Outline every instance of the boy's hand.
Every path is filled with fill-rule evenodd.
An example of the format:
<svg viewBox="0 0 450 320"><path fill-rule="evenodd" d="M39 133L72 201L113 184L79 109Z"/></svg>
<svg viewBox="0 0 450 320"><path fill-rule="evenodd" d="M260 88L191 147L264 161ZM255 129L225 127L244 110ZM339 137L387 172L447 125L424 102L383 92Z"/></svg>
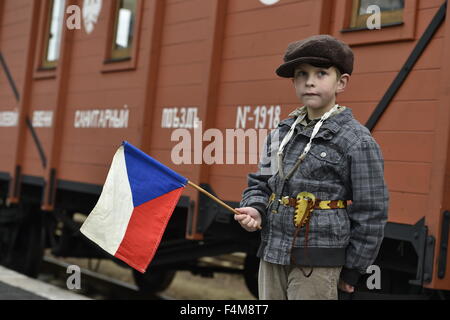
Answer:
<svg viewBox="0 0 450 320"><path fill-rule="evenodd" d="M262 221L261 216L258 210L254 208L250 207L244 207L234 209L240 213L238 216L238 214L234 215L234 219L239 222L244 229L250 232L252 232L257 231Z"/></svg>
<svg viewBox="0 0 450 320"><path fill-rule="evenodd" d="M340 278L338 285L338 287L341 291L349 293L353 293L354 291L354 287L346 283L341 279Z"/></svg>

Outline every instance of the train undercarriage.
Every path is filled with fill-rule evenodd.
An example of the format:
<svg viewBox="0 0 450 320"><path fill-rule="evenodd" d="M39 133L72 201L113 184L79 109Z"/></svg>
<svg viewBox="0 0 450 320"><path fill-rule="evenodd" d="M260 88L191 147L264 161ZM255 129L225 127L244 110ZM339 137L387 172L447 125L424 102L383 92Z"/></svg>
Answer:
<svg viewBox="0 0 450 320"><path fill-rule="evenodd" d="M45 249L50 249L52 256L66 258L110 259L125 268L129 268L126 264L108 254L81 234L79 230L86 216L94 206L99 195L73 192L60 192L56 209L50 212L42 211L40 207L41 188L37 185L23 185L20 205L7 206L5 197L2 198L0 213L0 264L32 277L38 276ZM172 215L154 259L145 274L133 270L134 281L140 289L150 293L160 292L168 288L177 271L183 270L206 277L210 277L219 272L226 273L242 274L249 290L256 298L257 294L257 273L259 261L256 256L256 252L259 235L245 232L232 220L212 221L206 231L202 240L189 240L185 237L188 214L187 208L178 207ZM245 253L245 259L242 268L205 265L201 262L201 258L218 256L235 252ZM3 185L2 191L8 188Z"/></svg>
<svg viewBox="0 0 450 320"><path fill-rule="evenodd" d="M111 256L91 242L80 233L79 229L88 212L95 205L98 195L78 192L59 192L56 203L59 204L53 212L45 212L40 209L41 186L23 183L21 201L19 205L7 206L5 196L8 185L4 182L1 186L2 193L0 215L0 264L33 277L38 275L45 250L50 248L52 255L59 257L109 259L126 268L130 268L121 261ZM190 218L187 206L176 207L154 259L145 274L133 271L135 283L141 290L151 293L161 292L169 287L177 271L189 271L194 274L209 277L219 272L241 274L250 292L257 298L257 279L259 260L256 256L259 239L259 233L246 233L228 214L217 209L216 215L207 219L207 225L202 226L204 236L202 240L186 240L186 228ZM449 291L425 289L424 284L429 281L433 266L433 257L434 237L427 235L427 229L423 221L419 221L415 226L388 224L386 228L386 234L377 259L374 263L381 272L380 283L376 286L370 286L370 273L362 277L352 299L450 299ZM213 257L237 252L245 253L245 260L241 268L205 265L201 261L203 257ZM341 299L350 298L341 294ZM214 209L207 205L202 208Z"/></svg>

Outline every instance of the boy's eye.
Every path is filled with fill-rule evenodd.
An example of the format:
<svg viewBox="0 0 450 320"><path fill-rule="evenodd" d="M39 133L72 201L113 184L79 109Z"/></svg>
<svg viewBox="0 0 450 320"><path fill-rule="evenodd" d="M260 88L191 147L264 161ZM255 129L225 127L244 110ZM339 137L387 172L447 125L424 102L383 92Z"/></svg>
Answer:
<svg viewBox="0 0 450 320"><path fill-rule="evenodd" d="M299 71L296 73L296 77L301 77L306 76L307 73L303 71Z"/></svg>
<svg viewBox="0 0 450 320"><path fill-rule="evenodd" d="M297 71L295 75L295 77L304 77L308 75L308 73L304 71ZM317 74L322 77L323 76L327 75L328 73L326 71L322 70L320 71L318 71Z"/></svg>

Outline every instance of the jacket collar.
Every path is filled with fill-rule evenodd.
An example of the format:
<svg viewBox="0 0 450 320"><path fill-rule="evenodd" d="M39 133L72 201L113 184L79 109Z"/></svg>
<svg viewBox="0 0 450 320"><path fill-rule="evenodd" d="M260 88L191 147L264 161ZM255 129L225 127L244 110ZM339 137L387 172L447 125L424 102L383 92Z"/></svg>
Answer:
<svg viewBox="0 0 450 320"><path fill-rule="evenodd" d="M346 122L350 121L353 117L353 114L350 108L346 107L343 111L337 114L332 116L325 121L316 137L326 136L325 132L330 131L334 134L336 134ZM280 127L284 125L290 127L294 122L297 116L303 116L302 108L297 109L291 113L287 119L285 119L279 123ZM311 136L313 126L308 126L311 129L301 130L302 133L307 136ZM298 124L295 130L298 131L298 127L302 125ZM314 123L318 120L313 120Z"/></svg>

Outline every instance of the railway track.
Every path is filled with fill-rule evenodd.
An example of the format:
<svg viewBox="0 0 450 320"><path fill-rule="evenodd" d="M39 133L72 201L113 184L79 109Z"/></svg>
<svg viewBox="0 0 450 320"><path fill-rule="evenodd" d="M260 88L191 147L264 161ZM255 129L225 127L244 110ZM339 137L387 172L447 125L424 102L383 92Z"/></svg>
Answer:
<svg viewBox="0 0 450 320"><path fill-rule="evenodd" d="M174 300L170 297L156 294L150 294L139 291L138 287L135 285L106 276L106 275L83 268L80 268L81 276L81 281L80 290L72 290L75 292L97 300L117 299L126 300ZM68 290L67 285L67 280L70 275L67 271L71 264L45 255L44 257L39 278L44 281L50 281L55 285Z"/></svg>
<svg viewBox="0 0 450 320"><path fill-rule="evenodd" d="M214 273L242 274L244 271L244 264L245 254L235 253L233 254L228 254L219 256L207 257L203 257L199 259L199 266L210 270Z"/></svg>
<svg viewBox="0 0 450 320"><path fill-rule="evenodd" d="M175 299L166 295L156 294L151 294L140 291L136 285L123 281L114 278L87 268L80 268L81 290L74 289L70 291L98 300L118 299L125 300L173 300ZM68 271L69 266L74 264L48 256L44 256L39 277L42 281L50 282L55 285L68 290L67 285L67 280L71 275ZM200 265L212 268L218 272L239 273L243 272L243 263L246 255L242 253L234 253L225 255L213 257L204 257L200 259Z"/></svg>

